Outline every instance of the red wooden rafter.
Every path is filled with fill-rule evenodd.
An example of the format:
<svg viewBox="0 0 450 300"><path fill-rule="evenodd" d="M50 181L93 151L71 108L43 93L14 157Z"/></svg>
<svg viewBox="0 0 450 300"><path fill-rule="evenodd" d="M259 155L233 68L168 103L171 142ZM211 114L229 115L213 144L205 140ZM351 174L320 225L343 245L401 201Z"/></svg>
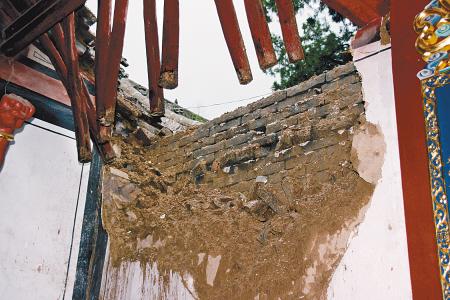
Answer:
<svg viewBox="0 0 450 300"><path fill-rule="evenodd" d="M277 60L272 41L268 25L267 23L263 5L261 0L244 0L247 18L251 32L253 41L259 64L262 70L265 70L273 66L277 63Z"/></svg>
<svg viewBox="0 0 450 300"><path fill-rule="evenodd" d="M164 5L163 37L162 44L162 54L161 71L159 83L160 86L167 89L172 89L178 87L178 71L179 49L179 0L165 0Z"/></svg>
<svg viewBox="0 0 450 300"><path fill-rule="evenodd" d="M99 65L99 68L106 68L107 71L103 70L106 74L104 81L99 81L98 84L105 86L100 88L104 93L98 101L102 102L104 109L104 116L101 116L102 110L98 115L100 122L100 134L103 142L110 140L112 132L112 127L114 123L117 93L117 86L124 41L124 37L126 25L128 6L128 0L116 0L114 9L113 26L109 41L109 48L107 61L107 65ZM105 131L101 130L103 129L108 129ZM102 73L99 74L103 77Z"/></svg>
<svg viewBox="0 0 450 300"><path fill-rule="evenodd" d="M249 84L253 79L247 55L244 43L241 34L238 21L232 0L215 0L217 10L222 29L231 58L239 80L241 84Z"/></svg>
<svg viewBox="0 0 450 300"><path fill-rule="evenodd" d="M275 0L278 12L279 19L282 31L282 34L286 51L290 62L294 63L304 59L304 53L301 42L296 21L294 8L292 0Z"/></svg>
<svg viewBox="0 0 450 300"><path fill-rule="evenodd" d="M143 0L144 14L144 21L145 35L147 59L149 96L151 115L157 117L164 116L164 96L163 89L159 86L160 70L160 61L159 42L157 22L156 11L156 0Z"/></svg>

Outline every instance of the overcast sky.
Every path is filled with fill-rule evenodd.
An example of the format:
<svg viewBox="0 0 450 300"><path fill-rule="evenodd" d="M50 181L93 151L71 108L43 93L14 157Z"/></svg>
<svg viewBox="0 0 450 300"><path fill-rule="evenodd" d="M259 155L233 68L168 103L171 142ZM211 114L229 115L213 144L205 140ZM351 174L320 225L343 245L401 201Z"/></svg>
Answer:
<svg viewBox="0 0 450 300"><path fill-rule="evenodd" d="M170 100L178 99L179 104L209 119L219 116L225 112L257 100L259 95L270 94L274 78L263 73L259 67L246 17L243 1L234 1L242 33L253 74L253 80L250 84L241 86L238 81L223 35L214 2L213 0L197 0L193 1L180 1L180 48L179 71L179 86L174 90L165 90L165 97ZM125 43L123 56L127 58L130 66L126 69L131 79L147 87L147 73L142 5L143 1L133 0L129 4L128 18L125 39ZM162 32L163 0L157 0L158 20L161 42ZM93 12L97 13L97 0L88 0L87 5ZM245 99L255 97L246 101L208 107L198 107ZM279 23L276 21L271 24L271 32L280 34Z"/></svg>

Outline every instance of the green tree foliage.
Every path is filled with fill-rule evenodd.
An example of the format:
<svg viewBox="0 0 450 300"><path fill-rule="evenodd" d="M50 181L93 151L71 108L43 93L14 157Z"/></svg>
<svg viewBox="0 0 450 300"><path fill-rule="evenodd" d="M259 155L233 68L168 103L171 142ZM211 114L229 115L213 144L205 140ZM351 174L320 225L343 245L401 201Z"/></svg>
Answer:
<svg viewBox="0 0 450 300"><path fill-rule="evenodd" d="M267 71L268 73L279 79L274 82L273 87L274 90L284 89L290 87L308 79L313 76L320 74L335 67L346 63L352 59L349 49L349 41L354 32L355 28L350 22L337 13L316 0L294 0L294 6L297 12L301 14L307 10L312 16L307 18L301 25L302 31L301 36L306 58L305 60L294 64L289 63L282 39L278 36L273 35L273 39L279 62L276 66ZM272 21L272 13L276 11L275 0L263 0L267 11L268 21Z"/></svg>

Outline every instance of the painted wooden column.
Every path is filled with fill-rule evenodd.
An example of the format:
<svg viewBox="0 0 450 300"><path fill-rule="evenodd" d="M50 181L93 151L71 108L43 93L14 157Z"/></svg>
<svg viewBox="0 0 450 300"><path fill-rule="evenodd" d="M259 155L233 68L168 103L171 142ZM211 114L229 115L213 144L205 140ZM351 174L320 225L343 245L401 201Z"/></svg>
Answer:
<svg viewBox="0 0 450 300"><path fill-rule="evenodd" d="M16 95L12 94L6 94L0 101L0 168L3 164L8 146L10 142L14 141L14 131L22 127L24 122L32 117L35 111L34 106L28 101Z"/></svg>

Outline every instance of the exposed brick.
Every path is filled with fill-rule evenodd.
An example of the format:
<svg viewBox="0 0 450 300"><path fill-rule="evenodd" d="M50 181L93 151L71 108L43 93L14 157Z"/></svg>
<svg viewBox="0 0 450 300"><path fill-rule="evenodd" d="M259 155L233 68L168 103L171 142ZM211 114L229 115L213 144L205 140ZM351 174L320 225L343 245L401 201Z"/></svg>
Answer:
<svg viewBox="0 0 450 300"><path fill-rule="evenodd" d="M202 146L206 146L211 145L215 143L215 139L214 136L210 136L206 137L200 140L199 142Z"/></svg>
<svg viewBox="0 0 450 300"><path fill-rule="evenodd" d="M234 137L230 139L225 141L226 146L225 147L227 148L236 146L241 144L246 143L252 139L254 137L255 133L253 132L249 132L247 133L241 134Z"/></svg>
<svg viewBox="0 0 450 300"><path fill-rule="evenodd" d="M224 149L225 144L222 140L222 142L208 146L202 148L194 151L193 154L194 158L199 158L197 157L205 156L211 153L214 153L220 150Z"/></svg>
<svg viewBox="0 0 450 300"><path fill-rule="evenodd" d="M278 91L271 95L250 104L249 105L250 110L253 111L259 108L260 109L264 108L275 103L279 102L283 100L287 97L287 92L285 91Z"/></svg>
<svg viewBox="0 0 450 300"><path fill-rule="evenodd" d="M257 109L247 114L242 117L242 124L244 124L256 119L260 118L261 116L261 109Z"/></svg>
<svg viewBox="0 0 450 300"><path fill-rule="evenodd" d="M191 143L191 151L194 151L199 149L203 147L204 147L204 145L198 142L193 142L195 143Z"/></svg>
<svg viewBox="0 0 450 300"><path fill-rule="evenodd" d="M237 127L237 126L241 125L241 119L240 117L217 125L214 125L210 130L210 134L213 135L220 132L225 131L233 127Z"/></svg>
<svg viewBox="0 0 450 300"><path fill-rule="evenodd" d="M273 104L269 106L268 106L261 110L261 117L263 118L268 117L268 116L277 112L277 104Z"/></svg>
<svg viewBox="0 0 450 300"><path fill-rule="evenodd" d="M305 152L314 151L324 148L334 145L338 145L341 140L338 136L334 135L323 138L322 139L313 141L304 147L304 150Z"/></svg>
<svg viewBox="0 0 450 300"><path fill-rule="evenodd" d="M203 125L202 125L198 127L192 135L193 141L196 141L202 138L206 137L210 135L210 130L209 126Z"/></svg>
<svg viewBox="0 0 450 300"><path fill-rule="evenodd" d="M272 123L267 125L266 134L276 133L284 129L284 126L282 122L274 122Z"/></svg>
<svg viewBox="0 0 450 300"><path fill-rule="evenodd" d="M240 107L230 112L228 112L217 118L212 120L211 123L218 125L222 123L225 123L231 120L236 119L250 113L251 110L249 106L242 106L244 107Z"/></svg>
<svg viewBox="0 0 450 300"><path fill-rule="evenodd" d="M318 118L322 118L325 116L330 114L337 109L339 112L339 107L331 104L327 104L327 105L316 107L316 109L314 113L314 117Z"/></svg>
<svg viewBox="0 0 450 300"><path fill-rule="evenodd" d="M214 143L217 143L226 139L227 139L227 132L221 132L216 134L215 133L212 137L214 138Z"/></svg>
<svg viewBox="0 0 450 300"><path fill-rule="evenodd" d="M325 181L329 180L331 173L338 171L342 163L350 159L342 153L350 153L351 143L349 129L363 119L364 107L360 77L351 66L344 66L336 70L315 77L292 88L262 99L245 107L239 108L186 133L178 134L164 138L155 146L148 147L160 155L153 157L162 171L172 178L179 179L183 177L201 184L211 184L215 187L232 187L232 190L246 192L253 185L257 176L267 176L270 183L278 187L285 177L300 178L307 176Z"/></svg>
<svg viewBox="0 0 450 300"><path fill-rule="evenodd" d="M259 144L260 146L264 146L274 144L278 142L278 135L273 133L274 134L271 134L257 138L252 141L252 144Z"/></svg>
<svg viewBox="0 0 450 300"><path fill-rule="evenodd" d="M301 103L307 101L307 99L311 98L313 96L318 94L313 91L312 90L307 92L289 97L282 101L278 103L277 104L277 108L279 112L287 107L295 105L297 103Z"/></svg>
<svg viewBox="0 0 450 300"><path fill-rule="evenodd" d="M348 74L356 71L355 65L351 62L344 65L337 67L330 71L326 72L326 81L330 82L340 77L344 76Z"/></svg>
<svg viewBox="0 0 450 300"><path fill-rule="evenodd" d="M249 129L248 124L243 124L237 127L234 127L229 130L226 131L226 139L229 139L237 135L249 132Z"/></svg>
<svg viewBox="0 0 450 300"><path fill-rule="evenodd" d="M144 128L138 128L135 134L136 138L141 142L143 146L148 146L155 142L156 136L156 135L152 133L148 130Z"/></svg>
<svg viewBox="0 0 450 300"><path fill-rule="evenodd" d="M246 147L236 152L236 163L242 163L247 161L256 159L256 147Z"/></svg>
<svg viewBox="0 0 450 300"><path fill-rule="evenodd" d="M322 86L322 90L324 93L330 91L339 89L341 87L346 85L355 83L360 82L360 78L358 74L352 74L350 75L345 77L339 80L333 81Z"/></svg>
<svg viewBox="0 0 450 300"><path fill-rule="evenodd" d="M182 137L179 141L179 146L182 147L188 144L190 140L189 136L186 136Z"/></svg>
<svg viewBox="0 0 450 300"><path fill-rule="evenodd" d="M264 117L263 119L259 119L253 120L248 123L248 127L250 130L254 130L259 128L264 127L267 125L267 121Z"/></svg>
<svg viewBox="0 0 450 300"><path fill-rule="evenodd" d="M321 85L325 83L326 77L325 73L317 76L315 76L310 79L295 86L286 90L287 94L287 98L307 91L313 88Z"/></svg>

